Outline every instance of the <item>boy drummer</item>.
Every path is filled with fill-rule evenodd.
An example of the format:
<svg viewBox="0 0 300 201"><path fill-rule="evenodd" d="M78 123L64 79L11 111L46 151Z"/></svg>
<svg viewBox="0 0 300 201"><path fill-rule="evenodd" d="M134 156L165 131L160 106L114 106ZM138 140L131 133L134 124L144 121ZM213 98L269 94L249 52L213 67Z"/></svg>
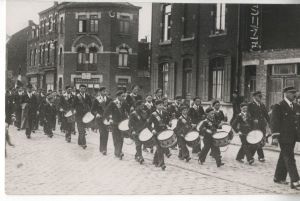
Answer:
<svg viewBox="0 0 300 201"><path fill-rule="evenodd" d="M246 154L246 156L247 160L250 165L254 163L254 161L251 149L250 150L251 146L246 140L247 134L252 130L253 126L253 120L248 112L248 107L247 103L243 103L239 106L241 107L241 111L238 115L233 121L232 124L232 128L236 131L234 132L238 133L242 144L240 148L236 157L236 160L239 162L243 163L243 159Z"/></svg>
<svg viewBox="0 0 300 201"><path fill-rule="evenodd" d="M131 131L131 133L135 141L136 148L136 152L135 157L136 161L140 163L141 165L144 161L144 159L142 155L142 144L138 137L140 132L147 126L147 113L144 109L144 106L143 101L139 100L135 103L135 111L134 111L130 114L129 121L129 127Z"/></svg>
<svg viewBox="0 0 300 201"><path fill-rule="evenodd" d="M188 105L182 105L180 109L181 111L181 116L179 117L177 125L174 131L176 133L178 142L179 150L179 159L184 160L185 158L186 162L189 162L191 159L184 137L190 130L196 126L195 124L192 124L192 120L191 119L188 115L188 109L189 109Z"/></svg>
<svg viewBox="0 0 300 201"><path fill-rule="evenodd" d="M157 167L161 167L163 171L164 169L165 171L166 166L164 162L164 155L165 149L161 147L157 138L157 135L161 132L167 129L167 125L171 124L170 123L170 117L167 112L162 109L164 108L163 101L161 100L157 100L155 103L156 107L156 111L151 114L148 125L149 130L155 135L155 141L156 147L157 147L154 155L153 164Z"/></svg>
<svg viewBox="0 0 300 201"><path fill-rule="evenodd" d="M203 164L210 149L211 149L211 153L213 157L216 161L217 167L224 165L221 160L221 155L219 147L215 146L213 143L213 139L212 135L217 132L216 131L219 126L215 118L215 112L213 108L207 108L206 111L207 115L206 119L202 121L199 128L200 134L204 135L204 140L203 138L204 146L200 153L199 152L199 157L198 162L201 164Z"/></svg>

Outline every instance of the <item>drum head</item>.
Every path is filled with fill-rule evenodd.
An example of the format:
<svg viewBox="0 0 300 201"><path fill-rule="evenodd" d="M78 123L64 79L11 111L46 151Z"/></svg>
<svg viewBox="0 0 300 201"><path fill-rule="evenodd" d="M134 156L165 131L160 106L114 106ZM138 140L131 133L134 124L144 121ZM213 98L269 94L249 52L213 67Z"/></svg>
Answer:
<svg viewBox="0 0 300 201"><path fill-rule="evenodd" d="M174 130L176 128L178 121L178 119L172 119L171 121L171 125L170 129Z"/></svg>
<svg viewBox="0 0 300 201"><path fill-rule="evenodd" d="M166 130L164 131L163 131L159 134L157 138L159 139L157 140L165 140L170 138L174 133L174 131L170 130Z"/></svg>
<svg viewBox="0 0 300 201"><path fill-rule="evenodd" d="M68 111L65 115L65 117L69 117L73 115L72 111Z"/></svg>
<svg viewBox="0 0 300 201"><path fill-rule="evenodd" d="M246 138L247 142L251 144L256 144L260 142L263 138L263 134L262 131L258 130L254 130L250 132L249 132Z"/></svg>
<svg viewBox="0 0 300 201"><path fill-rule="evenodd" d="M89 112L85 114L82 120L84 123L89 123L94 119L94 115L90 112Z"/></svg>
<svg viewBox="0 0 300 201"><path fill-rule="evenodd" d="M139 139L141 142L145 142L151 139L153 136L152 132L147 128L144 129L140 132Z"/></svg>
<svg viewBox="0 0 300 201"><path fill-rule="evenodd" d="M229 134L227 132L223 131L220 131L216 133L212 136L214 139L222 139L228 136Z"/></svg>
<svg viewBox="0 0 300 201"><path fill-rule="evenodd" d="M125 119L127 120L122 120L124 121L120 122L119 127L118 125L119 130L124 131L128 131L129 129L129 124L128 126L129 122L129 119Z"/></svg>
<svg viewBox="0 0 300 201"><path fill-rule="evenodd" d="M229 125L227 124L223 124L225 125L222 125L222 129L221 130L229 133L232 129L233 128Z"/></svg>
<svg viewBox="0 0 300 201"><path fill-rule="evenodd" d="M192 132L188 132L185 136L185 140L191 142L197 139L198 137L199 139L199 133L196 131L190 131Z"/></svg>

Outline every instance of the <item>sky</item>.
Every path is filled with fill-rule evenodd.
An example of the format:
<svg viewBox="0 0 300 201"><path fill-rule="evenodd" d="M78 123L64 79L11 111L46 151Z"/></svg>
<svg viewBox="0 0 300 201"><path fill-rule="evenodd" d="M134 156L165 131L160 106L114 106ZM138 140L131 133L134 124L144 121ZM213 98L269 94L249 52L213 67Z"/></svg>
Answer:
<svg viewBox="0 0 300 201"><path fill-rule="evenodd" d="M39 12L50 7L54 4L54 1L46 0L6 0L6 33L10 36L29 25L27 21L32 20L37 24L39 19L38 16ZM139 15L140 19L139 20L139 39L144 38L146 35L150 41L151 37L151 12L152 10L151 3L146 3L130 2L137 6L141 7ZM144 19L147 19L146 24ZM67 1L73 1L69 0ZM85 0L80 0L83 1Z"/></svg>

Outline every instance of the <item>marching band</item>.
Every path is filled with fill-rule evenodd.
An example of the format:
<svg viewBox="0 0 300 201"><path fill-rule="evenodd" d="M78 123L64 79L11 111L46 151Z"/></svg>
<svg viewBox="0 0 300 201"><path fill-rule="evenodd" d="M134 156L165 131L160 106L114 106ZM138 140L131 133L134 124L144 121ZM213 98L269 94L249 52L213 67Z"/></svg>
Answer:
<svg viewBox="0 0 300 201"><path fill-rule="evenodd" d="M87 149L86 137L88 128L98 130L100 135L99 150L103 155L107 155L107 146L109 133L112 133L114 149L114 155L121 160L124 156L123 149L124 138L131 138L135 143L136 150L135 159L140 164L144 164L143 151L154 148L153 164L163 170L167 169L164 156L170 157L172 149L179 149L178 158L187 162L191 161L191 153L197 154L199 164L203 165L209 152L216 162L217 167L223 166L220 148L228 146L233 137L234 133L240 137L241 145L236 157L237 162L243 163L245 155L249 165L254 164L254 154L258 152L258 161L265 162L263 147L266 140L266 126L271 122L266 108L261 101L261 92L253 92L253 101L249 103L241 102L239 113L228 123L227 117L220 108L220 101L214 100L211 106L204 110L202 106L200 97L195 97L191 105L186 104L181 96L176 96L174 102L170 103L168 99L162 96L162 89L157 89L154 96L148 95L144 98L139 94L140 86L134 85L131 92L120 90L115 94L115 99L108 97L108 90L104 87L95 90L95 97L86 93L87 87L81 84L77 92L70 86L65 87L65 93L60 95L49 92L42 91L38 94L33 94L33 87L28 83L25 94L20 87L14 94L8 95L7 104L13 105L11 112L5 115L14 115L15 125L18 129L26 129L26 137L31 139L31 134L36 129L35 124L43 125L45 135L52 137L57 115L61 113L61 129L65 134L65 140L70 144L72 134L76 134L75 125L77 125L78 136L78 145L84 149ZM203 139L203 146L200 144Z"/></svg>

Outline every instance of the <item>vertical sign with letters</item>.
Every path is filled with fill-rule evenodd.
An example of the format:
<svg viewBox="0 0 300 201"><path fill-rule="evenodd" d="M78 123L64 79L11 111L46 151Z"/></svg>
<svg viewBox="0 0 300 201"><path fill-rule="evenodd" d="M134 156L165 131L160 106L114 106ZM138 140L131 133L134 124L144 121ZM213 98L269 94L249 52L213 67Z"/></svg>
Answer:
<svg viewBox="0 0 300 201"><path fill-rule="evenodd" d="M250 51L259 51L261 48L261 6L257 4L255 4L250 6L250 11L249 30L249 47Z"/></svg>

